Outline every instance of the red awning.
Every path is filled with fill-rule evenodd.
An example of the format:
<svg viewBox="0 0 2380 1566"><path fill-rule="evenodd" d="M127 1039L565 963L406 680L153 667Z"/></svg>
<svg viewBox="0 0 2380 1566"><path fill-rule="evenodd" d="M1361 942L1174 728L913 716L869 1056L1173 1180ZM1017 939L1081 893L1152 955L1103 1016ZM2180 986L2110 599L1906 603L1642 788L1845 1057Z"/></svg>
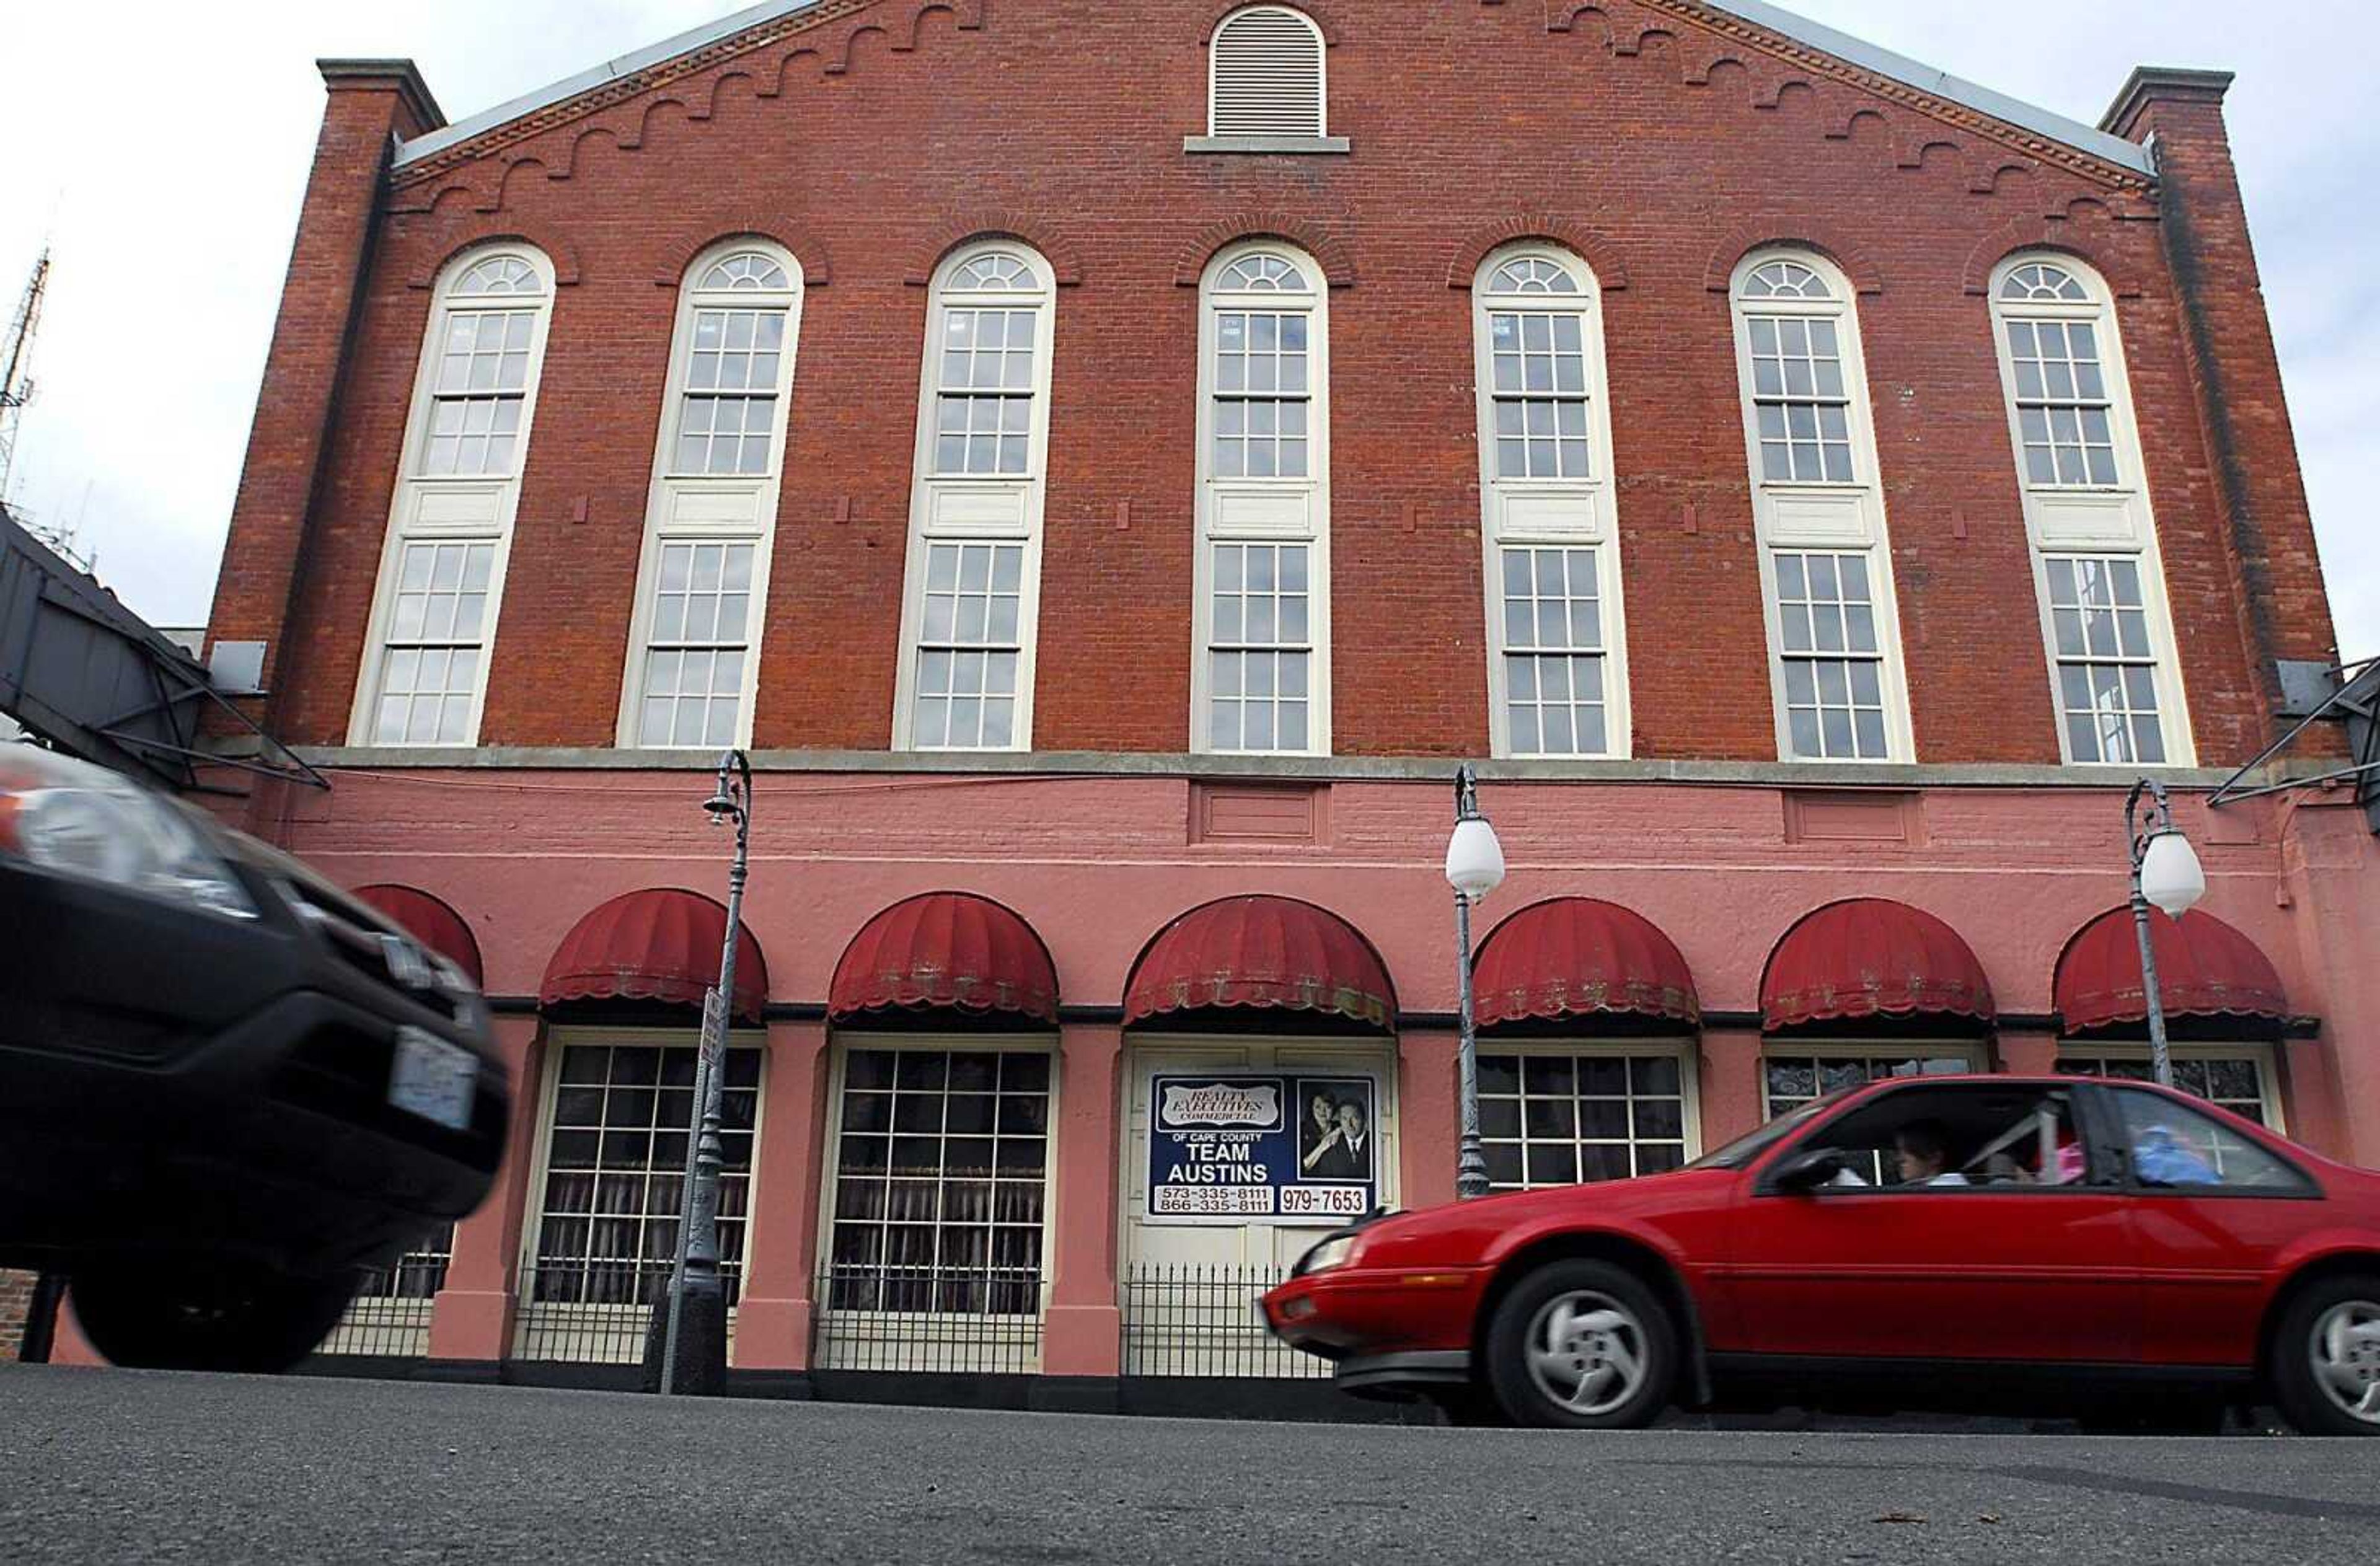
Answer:
<svg viewBox="0 0 2380 1566"><path fill-rule="evenodd" d="M1996 1014L1991 989L1977 958L1964 941L1940 918L1906 904L1884 899L1853 899L1821 907L1792 927L1772 953L1760 991L1765 1027L1773 1029L1808 1023L1891 1017L1959 1017L1988 1025Z"/></svg>
<svg viewBox="0 0 2380 1566"><path fill-rule="evenodd" d="M448 904L426 892L401 885L381 884L355 889L355 897L395 921L430 949L455 964L479 987L485 983L478 943L467 922Z"/></svg>
<svg viewBox="0 0 2380 1566"><path fill-rule="evenodd" d="M1167 1014L1214 1008L1259 1008L1337 1014L1385 1031L1391 1026L1396 1005L1385 968L1370 946L1345 920L1311 904L1282 897L1249 895L1211 903L1179 917L1152 941L1127 985L1123 1016L1127 1026Z"/></svg>
<svg viewBox="0 0 2380 1566"><path fill-rule="evenodd" d="M2274 964L2249 937L2214 917L2195 909L2178 920L2154 910L2149 917L2162 1004L2167 1016L2245 1016L2285 1019L2291 1014ZM2131 908L2122 906L2095 918L2070 941L2057 968L2054 998L2066 1033L2072 1034L2117 1024L2143 1023L2147 1014L2136 930Z"/></svg>
<svg viewBox="0 0 2380 1566"><path fill-rule="evenodd" d="M604 904L584 917L561 943L549 963L539 994L541 1005L581 1000L653 1001L699 1007L708 989L717 982L725 927L725 907L706 897L682 889L654 889L625 894ZM748 1021L759 1021L768 989L765 963L747 925L739 931L734 1003L735 1014Z"/></svg>
<svg viewBox="0 0 2380 1566"><path fill-rule="evenodd" d="M1057 985L1053 963L1043 942L1022 917L1003 905L973 894L944 892L913 897L881 911L860 930L837 965L830 991L828 1013L833 1020L873 1012L945 1008L981 1014L1006 1014L1045 1023L1057 1020Z"/></svg>
<svg viewBox="0 0 2380 1566"><path fill-rule="evenodd" d="M1693 1024L1699 1019L1699 1005L1690 969L1674 943L1658 928L1628 908L1597 899L1564 897L1536 904L1508 917L1489 935L1475 959L1474 974L1475 1014L1479 1026L1606 1013L1634 1014Z"/></svg>

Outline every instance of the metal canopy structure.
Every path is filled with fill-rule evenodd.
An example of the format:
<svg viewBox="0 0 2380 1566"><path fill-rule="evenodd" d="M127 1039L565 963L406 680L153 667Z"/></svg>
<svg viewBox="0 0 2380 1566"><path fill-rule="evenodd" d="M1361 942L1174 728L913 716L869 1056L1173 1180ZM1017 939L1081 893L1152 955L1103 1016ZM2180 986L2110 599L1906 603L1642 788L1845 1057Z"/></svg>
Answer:
<svg viewBox="0 0 2380 1566"><path fill-rule="evenodd" d="M212 688L206 668L125 607L93 577L68 563L0 507L0 708L33 734L68 754L184 792L238 794L201 776L220 767L327 788L327 779L270 736ZM200 746L200 721L208 710L219 712L261 740L262 759L213 753Z"/></svg>
<svg viewBox="0 0 2380 1566"><path fill-rule="evenodd" d="M2283 667L2285 680L2299 685L2310 678L2317 689L2328 689L2309 706L2297 705L2298 721L2289 732L2228 779L2207 801L2211 808L2236 801L2292 790L2352 783L2374 835L2380 835L2380 657L2325 667L2318 663ZM2343 722L2350 758L2348 765L2251 787L2243 785L2248 777L2290 747L2315 723Z"/></svg>

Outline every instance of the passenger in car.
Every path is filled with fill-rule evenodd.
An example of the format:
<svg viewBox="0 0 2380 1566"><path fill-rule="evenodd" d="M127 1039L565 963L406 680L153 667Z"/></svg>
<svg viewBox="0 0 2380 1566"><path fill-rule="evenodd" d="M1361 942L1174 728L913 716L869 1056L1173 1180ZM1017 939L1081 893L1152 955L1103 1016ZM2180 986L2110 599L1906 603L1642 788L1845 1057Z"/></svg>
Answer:
<svg viewBox="0 0 2380 1566"><path fill-rule="evenodd" d="M1911 1185L1963 1186L1971 1184L1963 1173L1947 1168L1949 1158L1949 1140L1946 1127L1939 1121L1928 1119L1912 1123L1895 1133L1895 1147L1900 1184Z"/></svg>

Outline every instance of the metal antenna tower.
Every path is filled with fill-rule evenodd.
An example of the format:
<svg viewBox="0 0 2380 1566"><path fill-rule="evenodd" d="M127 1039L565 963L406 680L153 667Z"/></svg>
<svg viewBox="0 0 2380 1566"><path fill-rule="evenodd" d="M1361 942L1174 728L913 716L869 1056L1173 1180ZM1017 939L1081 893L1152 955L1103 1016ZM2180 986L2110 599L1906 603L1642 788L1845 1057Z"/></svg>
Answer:
<svg viewBox="0 0 2380 1566"><path fill-rule="evenodd" d="M10 491L17 442L23 410L36 393L30 371L31 353L38 330L51 261L46 246L38 257L4 344L0 344L0 504L6 502Z"/></svg>

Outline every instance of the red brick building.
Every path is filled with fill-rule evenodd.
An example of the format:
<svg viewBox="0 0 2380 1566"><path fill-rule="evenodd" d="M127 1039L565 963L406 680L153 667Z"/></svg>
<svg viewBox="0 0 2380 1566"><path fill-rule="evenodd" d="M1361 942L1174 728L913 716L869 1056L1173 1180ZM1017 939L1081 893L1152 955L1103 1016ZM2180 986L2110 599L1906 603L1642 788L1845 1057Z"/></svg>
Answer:
<svg viewBox="0 0 2380 1566"><path fill-rule="evenodd" d="M1345 1200L1415 1205L1451 1194L1455 966L1439 871L1453 763L1475 759L1513 875L1479 912L1486 1132L1499 1184L1564 1182L1665 1169L1834 1084L1892 1069L2142 1069L2139 961L2128 955L2123 791L2145 772L2168 782L2213 884L2204 910L2162 930L2185 1083L2341 1155L2380 1160L2380 855L2344 795L2204 803L2277 735L2283 664L2336 662L2333 633L2215 73L2138 71L2098 128L2063 120L1747 0L1316 0L1300 5L818 0L763 6L451 126L405 61L328 62L329 100L210 631L265 648L264 722L333 783L259 792L246 824L380 894L483 973L521 1088L513 1162L497 1198L370 1308L380 1350L487 1363L625 1354L647 1267L673 1234L692 1012L715 954L724 858L698 809L721 747L748 747L759 774L728 1227L740 1270L735 1360L747 1370L1002 1369L1101 1378L1232 1366L1196 1310L1169 1269L1276 1269ZM1164 1159L1178 1075L1263 1087L1373 1138L1341 1196L1195 1197Z"/></svg>

